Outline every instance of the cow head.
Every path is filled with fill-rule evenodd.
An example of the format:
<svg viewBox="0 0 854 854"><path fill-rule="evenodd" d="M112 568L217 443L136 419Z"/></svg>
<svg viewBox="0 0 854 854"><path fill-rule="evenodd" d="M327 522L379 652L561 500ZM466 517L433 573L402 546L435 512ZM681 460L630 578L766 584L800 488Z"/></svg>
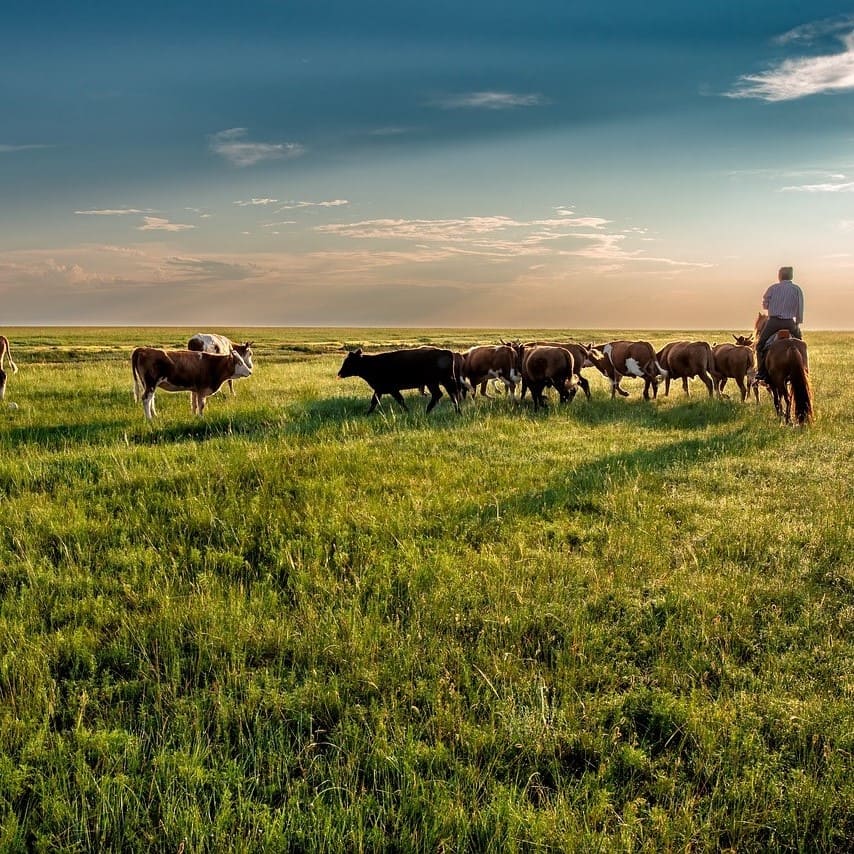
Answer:
<svg viewBox="0 0 854 854"><path fill-rule="evenodd" d="M601 372L604 376L609 377L609 372L611 369L611 363L608 354L608 345L595 345L591 343L585 346L587 353L587 357L585 361L585 367L589 361L589 366L594 367Z"/></svg>
<svg viewBox="0 0 854 854"><path fill-rule="evenodd" d="M233 345L232 352L237 354L243 361L250 370L254 369L252 347L254 342L248 341L242 344Z"/></svg>
<svg viewBox="0 0 854 854"><path fill-rule="evenodd" d="M356 350L352 351L346 356L342 365L337 375L339 379L358 375L358 370L360 366L363 354L361 348L357 348Z"/></svg>
<svg viewBox="0 0 854 854"><path fill-rule="evenodd" d="M737 345L746 346L753 346L753 337L751 336L733 335L732 337Z"/></svg>
<svg viewBox="0 0 854 854"><path fill-rule="evenodd" d="M597 362L601 362L605 358L605 354L591 344L589 345L582 345L585 352L585 360L580 368L597 367Z"/></svg>
<svg viewBox="0 0 854 854"><path fill-rule="evenodd" d="M232 351L232 356L234 360L234 370L231 379L245 378L252 375L252 368L236 350Z"/></svg>

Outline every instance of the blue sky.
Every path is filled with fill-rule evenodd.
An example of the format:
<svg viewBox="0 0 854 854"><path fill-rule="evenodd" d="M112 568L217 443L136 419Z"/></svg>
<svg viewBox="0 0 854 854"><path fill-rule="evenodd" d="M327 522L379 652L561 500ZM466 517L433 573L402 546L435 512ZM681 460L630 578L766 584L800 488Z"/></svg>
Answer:
<svg viewBox="0 0 854 854"><path fill-rule="evenodd" d="M791 264L805 292L807 328L854 328L854 7L836 3L751 2L709 5L612 2L329 3L6 3L0 42L0 323L168 323L208 326L295 324L711 328L747 329L779 265Z"/></svg>

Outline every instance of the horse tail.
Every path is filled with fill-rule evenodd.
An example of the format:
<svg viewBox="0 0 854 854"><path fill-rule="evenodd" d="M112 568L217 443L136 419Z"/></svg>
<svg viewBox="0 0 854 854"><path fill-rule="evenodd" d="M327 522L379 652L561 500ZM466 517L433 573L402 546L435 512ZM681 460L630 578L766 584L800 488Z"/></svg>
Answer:
<svg viewBox="0 0 854 854"><path fill-rule="evenodd" d="M812 402L812 392L808 373L805 366L802 354L795 350L795 363L791 370L790 378L795 404L795 414L799 424L811 423L814 418L814 414Z"/></svg>

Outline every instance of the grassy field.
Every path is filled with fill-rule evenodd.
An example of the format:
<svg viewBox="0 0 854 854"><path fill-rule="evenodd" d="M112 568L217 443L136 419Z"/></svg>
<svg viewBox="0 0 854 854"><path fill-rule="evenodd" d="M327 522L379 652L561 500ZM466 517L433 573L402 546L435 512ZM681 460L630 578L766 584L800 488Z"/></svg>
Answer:
<svg viewBox="0 0 854 854"><path fill-rule="evenodd" d="M702 385L644 404L638 380L624 382L632 397L611 401L604 379L590 374L593 398L539 413L503 398L469 401L457 416L446 400L427 418L415 393L405 414L391 401L366 418L370 393L362 380L335 380L344 344L373 348L432 342L461 347L495 340L499 333L458 330L231 329L234 338L256 340L256 375L209 400L204 421L191 416L188 395L157 394L158 419L150 426L131 397L130 349L137 344L179 346L195 329L4 329L21 372L9 375L7 398L20 408L0 407L0 851L318 851L847 851L854 836L854 544L851 523L854 389L847 371L854 334L807 333L818 421L809 429L781 428L766 395L759 406L707 399ZM644 335L658 346L686 334L654 332ZM609 340L616 332L568 332L584 340Z"/></svg>

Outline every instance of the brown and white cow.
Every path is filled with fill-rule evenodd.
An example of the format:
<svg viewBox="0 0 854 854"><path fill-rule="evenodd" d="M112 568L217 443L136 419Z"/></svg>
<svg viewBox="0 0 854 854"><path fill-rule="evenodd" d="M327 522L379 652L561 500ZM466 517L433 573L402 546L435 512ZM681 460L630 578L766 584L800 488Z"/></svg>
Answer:
<svg viewBox="0 0 854 854"><path fill-rule="evenodd" d="M472 388L472 394L480 384L482 396L486 396L486 384L491 379L498 380L504 384L511 397L515 397L516 387L522 378L518 352L510 344L474 346L463 354L462 375Z"/></svg>
<svg viewBox="0 0 854 854"><path fill-rule="evenodd" d="M736 344L715 344L712 349L714 359L715 369L713 378L717 386L718 393L722 396L724 388L729 378L734 379L741 393L741 401L745 402L749 393L749 388L752 383L756 402L759 402L759 387L752 382L756 372L755 367L755 356L752 346L752 339L741 336L733 336Z"/></svg>
<svg viewBox="0 0 854 854"><path fill-rule="evenodd" d="M225 355L235 352L241 357L250 370L254 369L253 361L252 342L247 341L242 344L236 344L223 335L208 333L197 333L188 340L187 349L194 351ZM234 394L233 380L229 379L227 383L230 391Z"/></svg>
<svg viewBox="0 0 854 854"><path fill-rule="evenodd" d="M652 389L653 397L657 397L658 379L662 375L661 366L657 363L655 351L650 343L645 341L636 341L618 340L601 345L591 346L589 359L593 364L611 383L611 394L612 400L617 393L625 397L629 394L619 386L623 376L636 377L644 379L643 398L649 401L649 390ZM601 358L596 355L601 352Z"/></svg>
<svg viewBox="0 0 854 854"><path fill-rule="evenodd" d="M689 396L688 378L698 377L706 386L710 398L714 395L715 383L712 378L715 368L711 346L706 341L677 341L666 344L656 355L656 359L665 378L665 396L669 396L670 380L681 379L685 394Z"/></svg>
<svg viewBox="0 0 854 854"><path fill-rule="evenodd" d="M526 386L530 388L535 410L547 404L543 393L546 386L551 385L558 391L561 402L571 401L575 394L575 378L577 371L573 354L568 350L559 346L536 346L529 348L525 347L522 352L522 379Z"/></svg>
<svg viewBox="0 0 854 854"><path fill-rule="evenodd" d="M2 370L5 359L8 356L10 366L13 372L17 374L18 368L12 359L8 339L4 336L0 335L0 370Z"/></svg>
<svg viewBox="0 0 854 854"><path fill-rule="evenodd" d="M137 401L142 400L145 416L150 421L156 414L154 399L155 390L159 387L171 392L186 391L191 392L191 410L202 417L207 397L217 392L225 381L251 376L252 370L236 352L225 355L220 355L188 350L167 350L140 346L133 351L131 360L134 383L134 396Z"/></svg>

